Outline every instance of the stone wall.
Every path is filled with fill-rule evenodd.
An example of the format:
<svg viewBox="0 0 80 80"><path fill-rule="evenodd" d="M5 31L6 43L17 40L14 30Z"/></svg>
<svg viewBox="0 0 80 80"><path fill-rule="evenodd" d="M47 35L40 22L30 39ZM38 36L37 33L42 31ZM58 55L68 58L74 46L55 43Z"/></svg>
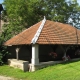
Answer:
<svg viewBox="0 0 80 80"><path fill-rule="evenodd" d="M44 68L49 66L54 65L61 63L64 63L68 61L49 61L47 62L41 62L37 65L35 65L29 64L29 71L31 72ZM76 61L80 60L80 58L77 58L69 60L70 61Z"/></svg>
<svg viewBox="0 0 80 80"><path fill-rule="evenodd" d="M8 63L11 67L18 68L24 71L24 72L27 71L32 72L46 67L57 64L62 63L66 62L64 61L51 61L45 62L41 62L37 65L29 64L29 62L27 61L20 60L12 59L8 59ZM80 58L76 58L74 59L69 60L71 61L75 61L80 60Z"/></svg>
<svg viewBox="0 0 80 80"><path fill-rule="evenodd" d="M20 69L24 71L24 72L27 71L28 71L29 67L28 66L29 62L27 61L20 60L12 59L8 59L8 64L12 67Z"/></svg>

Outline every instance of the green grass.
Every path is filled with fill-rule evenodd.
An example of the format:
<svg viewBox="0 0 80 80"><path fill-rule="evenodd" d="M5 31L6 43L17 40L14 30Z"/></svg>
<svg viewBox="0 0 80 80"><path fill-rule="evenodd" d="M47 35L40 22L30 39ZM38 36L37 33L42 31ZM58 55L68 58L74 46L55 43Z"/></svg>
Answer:
<svg viewBox="0 0 80 80"><path fill-rule="evenodd" d="M21 80L19 79L26 80L80 80L80 61L75 61L77 62L69 62L61 64L59 64L45 68L34 72L24 72L18 69L14 69L14 68L7 66L9 65L0 66L0 75L3 75L13 77L18 79L16 80Z"/></svg>

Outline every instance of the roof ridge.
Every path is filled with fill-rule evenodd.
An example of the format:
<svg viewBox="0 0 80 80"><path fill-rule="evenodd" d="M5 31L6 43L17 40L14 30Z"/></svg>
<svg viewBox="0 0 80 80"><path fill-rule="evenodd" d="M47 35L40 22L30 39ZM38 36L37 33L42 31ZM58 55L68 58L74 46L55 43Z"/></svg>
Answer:
<svg viewBox="0 0 80 80"><path fill-rule="evenodd" d="M44 15L44 19L43 19L41 24L36 33L31 41L31 43L35 44L38 39L39 36L43 28L46 21L46 19Z"/></svg>

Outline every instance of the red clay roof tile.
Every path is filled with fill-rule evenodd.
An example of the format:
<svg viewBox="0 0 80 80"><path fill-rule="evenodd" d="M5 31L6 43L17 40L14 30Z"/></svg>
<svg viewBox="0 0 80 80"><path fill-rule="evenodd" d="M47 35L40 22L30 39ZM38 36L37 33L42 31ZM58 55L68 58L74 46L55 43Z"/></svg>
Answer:
<svg viewBox="0 0 80 80"><path fill-rule="evenodd" d="M80 30L79 30L74 27L70 25L57 22L49 21L51 20L46 20L46 23L44 25L42 30L36 43L41 44L78 44L76 43L80 44ZM27 44L31 44L31 40L35 37L34 36L36 33L42 22L43 21L39 22L36 24L25 30L19 34L15 36L9 40L4 43L4 45L18 45Z"/></svg>

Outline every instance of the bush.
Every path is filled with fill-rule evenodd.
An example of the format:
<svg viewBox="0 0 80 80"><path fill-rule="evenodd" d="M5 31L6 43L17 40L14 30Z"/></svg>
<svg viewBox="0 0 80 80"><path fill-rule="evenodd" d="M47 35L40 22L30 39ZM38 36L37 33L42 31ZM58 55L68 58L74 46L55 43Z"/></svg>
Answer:
<svg viewBox="0 0 80 80"><path fill-rule="evenodd" d="M2 34L0 36L0 65L1 65L6 61L5 57L8 53L9 54L7 50L7 47L3 45L4 43L8 38L5 38L8 36L4 35L5 33L6 32L2 32Z"/></svg>

